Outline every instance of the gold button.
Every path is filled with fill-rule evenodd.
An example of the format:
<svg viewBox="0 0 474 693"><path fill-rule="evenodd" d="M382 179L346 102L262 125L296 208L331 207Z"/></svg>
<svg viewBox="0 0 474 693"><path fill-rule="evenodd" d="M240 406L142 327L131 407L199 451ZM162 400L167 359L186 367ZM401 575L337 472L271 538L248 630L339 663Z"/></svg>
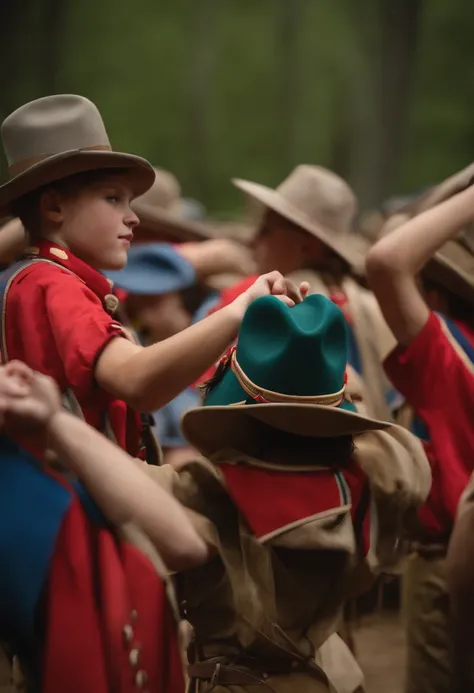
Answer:
<svg viewBox="0 0 474 693"><path fill-rule="evenodd" d="M126 644L130 644L132 641L134 633L133 630L132 626L130 624L126 624L123 628L123 633L124 639Z"/></svg>
<svg viewBox="0 0 474 693"><path fill-rule="evenodd" d="M138 648L134 648L130 651L129 656L129 661L132 667L134 668L138 667L139 662L140 658L140 649Z"/></svg>
<svg viewBox="0 0 474 693"><path fill-rule="evenodd" d="M117 309L119 305L119 300L115 295L111 294L107 294L104 298L104 303L106 310L110 313L114 313Z"/></svg>
<svg viewBox="0 0 474 693"><path fill-rule="evenodd" d="M142 688L147 682L148 681L148 677L146 671L142 670L140 670L136 673L135 678L135 684L136 684L138 688Z"/></svg>

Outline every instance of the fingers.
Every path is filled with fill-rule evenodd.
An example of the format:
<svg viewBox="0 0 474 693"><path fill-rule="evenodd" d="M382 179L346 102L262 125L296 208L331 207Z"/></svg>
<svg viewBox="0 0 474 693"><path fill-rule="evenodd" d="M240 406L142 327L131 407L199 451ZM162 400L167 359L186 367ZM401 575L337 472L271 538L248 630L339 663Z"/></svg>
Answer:
<svg viewBox="0 0 474 693"><path fill-rule="evenodd" d="M14 360L5 365L4 371L7 375L19 378L23 380L28 383L32 383L34 376L34 372L24 363L18 360Z"/></svg>
<svg viewBox="0 0 474 693"><path fill-rule="evenodd" d="M275 299L279 300L280 301L289 307L294 307L295 303L292 299L287 296L283 294L281 295L274 295Z"/></svg>
<svg viewBox="0 0 474 693"><path fill-rule="evenodd" d="M302 297L303 301L308 295L310 290L310 286L309 282L301 282L299 287L300 293Z"/></svg>
<svg viewBox="0 0 474 693"><path fill-rule="evenodd" d="M23 397L29 394L30 390L30 384L23 379L15 376L10 376L5 374L0 379L0 391L3 397L7 398L14 398Z"/></svg>

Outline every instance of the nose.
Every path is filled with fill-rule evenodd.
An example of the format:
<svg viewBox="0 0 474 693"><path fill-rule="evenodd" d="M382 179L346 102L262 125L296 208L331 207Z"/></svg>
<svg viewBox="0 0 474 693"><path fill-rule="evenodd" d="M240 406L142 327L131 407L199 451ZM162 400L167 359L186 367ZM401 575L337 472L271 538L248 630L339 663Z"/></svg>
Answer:
<svg viewBox="0 0 474 693"><path fill-rule="evenodd" d="M137 226L139 225L140 221L136 213L130 208L128 211L124 220L125 225L131 230L132 230Z"/></svg>

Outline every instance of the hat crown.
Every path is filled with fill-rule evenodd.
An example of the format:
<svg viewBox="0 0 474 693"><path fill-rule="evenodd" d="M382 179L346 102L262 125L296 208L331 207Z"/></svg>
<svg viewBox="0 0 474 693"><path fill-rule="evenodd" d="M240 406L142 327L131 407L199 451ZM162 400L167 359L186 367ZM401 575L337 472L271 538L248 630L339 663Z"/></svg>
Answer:
<svg viewBox="0 0 474 693"><path fill-rule="evenodd" d="M292 172L277 188L277 192L300 214L304 216L313 223L321 225L327 229L342 235L351 230L351 224L357 210L357 203L355 195L348 184L336 174L320 166L304 165L299 165Z"/></svg>
<svg viewBox="0 0 474 693"><path fill-rule="evenodd" d="M110 149L110 142L102 118L96 106L85 97L74 95L56 95L41 98L26 104L9 115L2 124L1 131L3 146L9 167L31 160L40 160L49 156L73 150L99 148Z"/></svg>
<svg viewBox="0 0 474 693"><path fill-rule="evenodd" d="M348 342L347 327L342 311L332 302L320 294L313 294L291 309L273 296L262 297L254 301L247 310L240 329L236 356L239 365L247 378L257 387L283 395L309 397L332 395L339 392L343 387L348 354ZM206 400L206 405L236 403L231 401L222 401L225 396L225 390L219 382L210 392Z"/></svg>
<svg viewBox="0 0 474 693"><path fill-rule="evenodd" d="M171 173L162 169L155 168L155 180L152 186L146 193L135 200L138 205L144 205L150 207L156 207L171 212L179 211L181 195L181 189L177 178Z"/></svg>

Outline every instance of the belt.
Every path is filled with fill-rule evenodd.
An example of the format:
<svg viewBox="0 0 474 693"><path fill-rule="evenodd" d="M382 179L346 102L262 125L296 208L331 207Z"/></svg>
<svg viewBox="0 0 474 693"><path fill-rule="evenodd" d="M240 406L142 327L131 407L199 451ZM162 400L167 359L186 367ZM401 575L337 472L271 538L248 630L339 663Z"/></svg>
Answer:
<svg viewBox="0 0 474 693"><path fill-rule="evenodd" d="M305 673L319 681L327 681L326 675L314 661L299 661L295 659L287 663L281 660L270 663L256 660L249 666L222 659L211 661L196 662L188 666L188 674L191 679L209 680L212 686L219 685L227 686L234 685L246 686L259 684L266 685L266 680L272 675L286 674L299 671Z"/></svg>

